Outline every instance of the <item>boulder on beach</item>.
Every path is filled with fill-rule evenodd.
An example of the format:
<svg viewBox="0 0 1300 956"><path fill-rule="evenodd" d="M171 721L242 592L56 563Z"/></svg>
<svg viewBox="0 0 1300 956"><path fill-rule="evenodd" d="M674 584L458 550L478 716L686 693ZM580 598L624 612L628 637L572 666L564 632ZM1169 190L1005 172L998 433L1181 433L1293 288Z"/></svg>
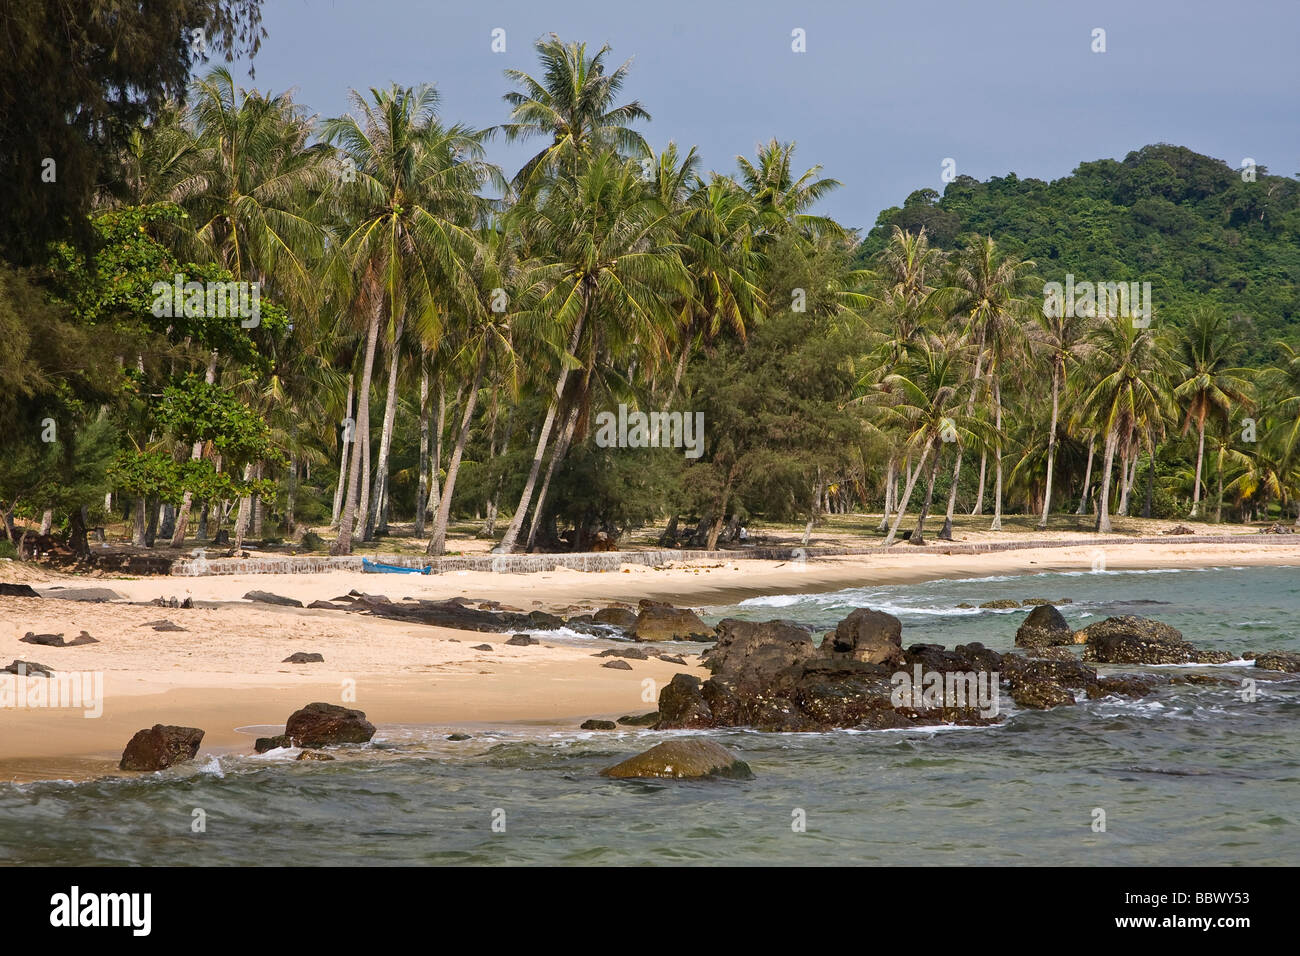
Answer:
<svg viewBox="0 0 1300 956"><path fill-rule="evenodd" d="M534 638L527 634L515 634L504 643L511 646L528 646L540 643L538 639Z"/></svg>
<svg viewBox="0 0 1300 956"><path fill-rule="evenodd" d="M314 702L293 713L286 723L285 734L301 746L310 747L338 744L368 742L376 732L376 728L367 719L362 711L322 702Z"/></svg>
<svg viewBox="0 0 1300 956"><path fill-rule="evenodd" d="M1017 631L1014 642L1017 647L1053 647L1074 644L1073 631L1063 616L1054 606L1045 603L1034 606Z"/></svg>
<svg viewBox="0 0 1300 956"><path fill-rule="evenodd" d="M205 733L197 728L156 724L151 728L138 731L124 749L119 765L121 770L142 771L156 771L194 759Z"/></svg>
<svg viewBox="0 0 1300 956"><path fill-rule="evenodd" d="M654 729L702 728L714 726L713 714L702 693L700 679L692 675L677 673L660 692L658 718Z"/></svg>
<svg viewBox="0 0 1300 956"><path fill-rule="evenodd" d="M53 669L38 663L16 659L9 665L0 669L0 673L6 673L21 676L36 676L53 677Z"/></svg>
<svg viewBox="0 0 1300 956"><path fill-rule="evenodd" d="M647 660L650 656L645 649L634 647L615 647L596 653L592 656L603 657L619 657L640 660Z"/></svg>
<svg viewBox="0 0 1300 956"><path fill-rule="evenodd" d="M901 641L902 625L898 618L892 615L867 608L860 608L853 611L837 625L834 631L825 635L820 648L822 657L892 665L901 663L903 656Z"/></svg>
<svg viewBox="0 0 1300 956"><path fill-rule="evenodd" d="M324 658L322 654L314 652L303 652L295 652L281 662L284 663L309 663L324 662Z"/></svg>
<svg viewBox="0 0 1300 956"><path fill-rule="evenodd" d="M493 651L493 646L489 644L483 643L485 644L473 645L471 649L482 651Z"/></svg>
<svg viewBox="0 0 1300 956"><path fill-rule="evenodd" d="M269 592L255 590L247 592L243 597L244 600L275 605L301 608L305 605L301 601Z"/></svg>
<svg viewBox="0 0 1300 956"><path fill-rule="evenodd" d="M1259 668L1292 673L1300 672L1300 654L1281 651L1272 651L1259 654L1254 658L1254 665Z"/></svg>
<svg viewBox="0 0 1300 956"><path fill-rule="evenodd" d="M642 753L601 771L601 775L620 779L641 778L696 779L707 778L754 779L750 766L719 745L711 741L694 738L665 741Z"/></svg>
<svg viewBox="0 0 1300 956"><path fill-rule="evenodd" d="M43 646L60 647L66 646L62 633L56 634L39 634L29 631L20 639L21 642Z"/></svg>
<svg viewBox="0 0 1300 956"><path fill-rule="evenodd" d="M86 587L84 588L54 588L47 590L43 597L63 600L93 602L101 602L121 600L123 596L109 588L99 587Z"/></svg>
<svg viewBox="0 0 1300 956"><path fill-rule="evenodd" d="M605 668L624 670L632 670L632 666L625 660L621 659L612 659L600 665Z"/></svg>
<svg viewBox="0 0 1300 956"><path fill-rule="evenodd" d="M642 602L642 607L632 628L632 635L636 640L652 642L680 640L687 641L714 641L714 630L707 625L690 609L676 608L670 605L650 602Z"/></svg>
<svg viewBox="0 0 1300 956"><path fill-rule="evenodd" d="M627 630L633 628L637 622L637 614L624 607L608 607L597 611L591 616L594 623L612 626Z"/></svg>
<svg viewBox="0 0 1300 956"><path fill-rule="evenodd" d="M0 582L0 597L20 597L39 598L42 596L30 586L31 585Z"/></svg>
<svg viewBox="0 0 1300 956"><path fill-rule="evenodd" d="M1085 644L1084 660L1101 663L1155 664L1223 663L1232 659L1232 655L1223 652L1200 650L1184 640L1180 631L1165 623L1133 615L1108 618L1092 624L1075 634L1074 641Z"/></svg>

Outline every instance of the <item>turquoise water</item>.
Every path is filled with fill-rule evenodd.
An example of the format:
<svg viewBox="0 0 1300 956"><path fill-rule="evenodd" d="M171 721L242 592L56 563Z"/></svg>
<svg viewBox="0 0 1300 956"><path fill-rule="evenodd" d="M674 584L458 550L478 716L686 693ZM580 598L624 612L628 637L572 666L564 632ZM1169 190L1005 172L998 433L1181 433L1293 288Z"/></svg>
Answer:
<svg viewBox="0 0 1300 956"><path fill-rule="evenodd" d="M1179 686L1138 701L1100 700L1047 712L1014 712L997 728L769 735L740 730L708 733L751 763L753 781L665 782L607 780L597 771L668 736L647 731L592 733L540 726L473 728L470 742L446 742L448 728L382 726L372 747L330 763L304 763L248 756L205 757L191 767L128 780L0 785L0 863L71 864L810 864L1300 864L1300 679L1260 680L1257 700L1245 703L1233 686ZM708 617L788 618L827 628L857 605L887 609L904 621L904 641L952 644L976 640L1005 651L1024 612L961 612L952 605L1001 598L1074 598L1062 611L1075 627L1120 612L1167 620L1198 645L1234 651L1300 648L1300 569L1228 569L1040 575L856 589L817 595L765 598L708 610ZM1198 669L1241 678L1264 674L1248 666ZM206 814L206 832L191 832L196 807ZM1106 832L1093 832L1096 808L1105 811ZM791 829L801 810L807 831Z"/></svg>

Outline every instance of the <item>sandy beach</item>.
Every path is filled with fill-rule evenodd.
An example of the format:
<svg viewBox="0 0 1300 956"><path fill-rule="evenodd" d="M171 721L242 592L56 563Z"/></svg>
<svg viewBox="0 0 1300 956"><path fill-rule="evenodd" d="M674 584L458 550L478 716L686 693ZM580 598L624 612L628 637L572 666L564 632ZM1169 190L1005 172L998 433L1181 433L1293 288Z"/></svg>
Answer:
<svg viewBox="0 0 1300 956"><path fill-rule="evenodd" d="M1093 569L1099 549L1082 544L1078 547L1028 549L972 555L913 550L797 562L722 560L668 568L626 566L618 572L595 573L566 570L529 574L454 572L436 576L347 573L133 578L65 576L7 562L0 565L0 580L32 584L44 599L0 597L0 663L21 659L62 671L103 673L103 715L90 720L78 709L29 708L0 710L0 780L81 779L115 772L122 748L135 731L159 722L204 728L203 753L251 752L253 737L277 732L292 711L315 699L358 707L380 728L414 723L454 729L483 724L524 723L572 729L589 717L610 719L655 709L643 699L647 677L660 686L678 672L706 673L691 656L686 667L656 660L631 661L632 671L608 669L595 653L613 641L542 641L532 646L507 646L499 635L412 624L339 611L280 607L241 600L250 589L265 590L309 603L357 591L403 598L491 600L509 607L570 615L648 598L701 609L759 595L827 591L853 586ZM1300 565L1300 545L1246 541L1228 544L1107 545L1103 555L1107 570ZM122 601L96 603L51 599L51 588L108 587L122 596ZM99 642L75 647L35 646L18 640L27 631L75 636L84 629ZM282 659L297 651L321 653L325 663L287 665ZM195 602L189 609L157 607L147 601L174 598ZM166 619L186 630L157 632L147 624ZM343 699L344 687L355 686L355 702Z"/></svg>

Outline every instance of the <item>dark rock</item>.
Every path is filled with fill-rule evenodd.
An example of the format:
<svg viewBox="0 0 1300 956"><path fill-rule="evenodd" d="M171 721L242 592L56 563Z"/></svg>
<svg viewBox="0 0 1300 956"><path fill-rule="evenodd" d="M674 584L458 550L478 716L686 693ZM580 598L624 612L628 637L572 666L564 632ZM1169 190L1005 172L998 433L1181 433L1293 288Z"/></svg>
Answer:
<svg viewBox="0 0 1300 956"><path fill-rule="evenodd" d="M641 715L626 715L618 719L617 723L629 726L651 726L657 723L660 719L660 712L656 711Z"/></svg>
<svg viewBox="0 0 1300 956"><path fill-rule="evenodd" d="M1259 654L1254 658L1254 666L1265 669L1293 673L1300 672L1300 654L1281 651L1272 651Z"/></svg>
<svg viewBox="0 0 1300 956"><path fill-rule="evenodd" d="M1026 657L1062 661L1070 661L1078 659L1068 647L1054 646L1026 647Z"/></svg>
<svg viewBox="0 0 1300 956"><path fill-rule="evenodd" d="M79 646L98 643L100 642L91 636L87 631L82 630L76 638L68 642L66 646Z"/></svg>
<svg viewBox="0 0 1300 956"><path fill-rule="evenodd" d="M43 646L60 647L67 646L62 634L36 634L29 631L19 640L23 642Z"/></svg>
<svg viewBox="0 0 1300 956"><path fill-rule="evenodd" d="M163 632L186 632L186 629L168 620L163 620L156 622L152 622L150 626L156 631Z"/></svg>
<svg viewBox="0 0 1300 956"><path fill-rule="evenodd" d="M589 719L580 725L580 729L587 730L614 730L618 728L614 721L593 719Z"/></svg>
<svg viewBox="0 0 1300 956"><path fill-rule="evenodd" d="M1017 647L1053 647L1074 644L1073 631L1061 613L1052 605L1044 603L1034 607L1017 631L1014 642Z"/></svg>
<svg viewBox="0 0 1300 956"><path fill-rule="evenodd" d="M714 726L713 714L703 695L699 678L686 674L678 673L660 690L658 716L655 729L701 728Z"/></svg>
<svg viewBox="0 0 1300 956"><path fill-rule="evenodd" d="M601 771L602 776L624 779L631 778L662 778L679 779L716 777L747 780L753 778L753 773L747 764L716 743L696 738L665 741L640 754Z"/></svg>
<svg viewBox="0 0 1300 956"><path fill-rule="evenodd" d="M752 683L769 683L780 672L820 656L809 629L790 621L753 622L727 618L717 625L717 642L703 653L703 662L714 674Z"/></svg>
<svg viewBox="0 0 1300 956"><path fill-rule="evenodd" d="M973 642L969 645L959 645L950 651L937 644L913 644L905 652L903 663L909 670L920 664L923 671L935 671L943 673L955 671L992 671L1000 666L1003 656L986 648L979 642Z"/></svg>
<svg viewBox="0 0 1300 956"><path fill-rule="evenodd" d="M667 654L659 654L659 659L664 662L685 666L687 663L685 659L679 655Z"/></svg>
<svg viewBox="0 0 1300 956"><path fill-rule="evenodd" d="M1063 687L1045 680L1026 678L1012 684L1011 694L1012 698L1018 706L1031 709L1046 709L1075 703L1075 696Z"/></svg>
<svg viewBox="0 0 1300 956"><path fill-rule="evenodd" d="M552 630L561 628L565 626L565 622L563 618L540 611L533 611L526 615L529 626L539 630Z"/></svg>
<svg viewBox="0 0 1300 956"><path fill-rule="evenodd" d="M47 590L43 597L48 598L74 601L101 602L119 600L123 597L111 589L100 587L89 587L87 588L59 588Z"/></svg>
<svg viewBox="0 0 1300 956"><path fill-rule="evenodd" d="M1095 684L1098 678L1096 670L1073 658L1061 661L1029 658L1015 654L1005 654L1002 659L1001 672L1013 689L1019 684L1042 681L1066 687L1082 689Z"/></svg>
<svg viewBox="0 0 1300 956"><path fill-rule="evenodd" d="M527 634L515 634L504 643L511 646L528 646L540 643L538 639L534 638Z"/></svg>
<svg viewBox="0 0 1300 956"><path fill-rule="evenodd" d="M4 668L0 669L0 673L7 673L22 676L44 676L48 678L53 676L53 670L42 664L15 659L11 664Z"/></svg>
<svg viewBox="0 0 1300 956"><path fill-rule="evenodd" d="M642 607L632 630L632 635L636 640L653 642L675 640L714 641L714 631L691 610L653 603Z"/></svg>
<svg viewBox="0 0 1300 956"><path fill-rule="evenodd" d="M446 739L450 741L462 741L472 739L472 735L461 733L454 733L447 736Z"/></svg>
<svg viewBox="0 0 1300 956"><path fill-rule="evenodd" d="M979 609L1011 609L1021 607L1020 602L1012 599L998 599L979 604Z"/></svg>
<svg viewBox="0 0 1300 956"><path fill-rule="evenodd" d="M608 649L597 653L592 656L601 657L616 657L643 660L647 660L650 656L646 650L635 647L628 647L626 648L619 647Z"/></svg>
<svg viewBox="0 0 1300 956"><path fill-rule="evenodd" d="M295 652L281 662L283 663L309 663L324 662L323 654L312 652Z"/></svg>
<svg viewBox="0 0 1300 956"><path fill-rule="evenodd" d="M1103 663L1148 664L1221 663L1231 660L1232 656L1222 652L1200 650L1185 641L1179 631L1165 623L1131 615L1104 619L1075 634L1075 641L1085 643L1084 660Z"/></svg>
<svg viewBox="0 0 1300 956"><path fill-rule="evenodd" d="M301 608L304 606L301 601L268 592L254 590L244 594L243 599L259 603L265 603L275 605Z"/></svg>
<svg viewBox="0 0 1300 956"><path fill-rule="evenodd" d="M137 732L125 748L118 767L123 770L142 771L155 771L194 759L204 735L203 729L157 724L151 728Z"/></svg>
<svg viewBox="0 0 1300 956"><path fill-rule="evenodd" d="M273 736L256 738L254 746L255 752L259 754L276 749L289 748L293 746L293 740L286 734Z"/></svg>
<svg viewBox="0 0 1300 956"><path fill-rule="evenodd" d="M605 668L625 670L632 670L631 665L625 660L619 659L615 659L606 662L600 666Z"/></svg>
<svg viewBox="0 0 1300 956"><path fill-rule="evenodd" d="M336 759L334 756L320 751L304 750L297 756L296 760L301 761L332 761Z"/></svg>
<svg viewBox="0 0 1300 956"><path fill-rule="evenodd" d="M42 596L29 585L23 584L4 583L0 582L0 597L22 597L39 598Z"/></svg>
<svg viewBox="0 0 1300 956"><path fill-rule="evenodd" d="M621 607L609 607L596 611L592 618L594 623L608 625L627 630L633 628L637 622L637 615L628 609Z"/></svg>
<svg viewBox="0 0 1300 956"><path fill-rule="evenodd" d="M857 608L837 625L835 631L825 635L820 647L821 656L837 659L853 660L868 663L895 666L903 661L903 653L901 643L901 621L892 615L867 608Z"/></svg>
<svg viewBox="0 0 1300 956"><path fill-rule="evenodd" d="M975 606L971 603L967 602L963 602L955 606L958 609L974 609Z"/></svg>
<svg viewBox="0 0 1300 956"><path fill-rule="evenodd" d="M308 610L309 609L344 610L346 608L340 608L336 606L336 604L330 601L316 600L307 605Z"/></svg>
<svg viewBox="0 0 1300 956"><path fill-rule="evenodd" d="M482 651L492 651L494 646L484 643L486 644L474 645L471 649Z"/></svg>
<svg viewBox="0 0 1300 956"><path fill-rule="evenodd" d="M369 742L376 730L361 711L327 703L315 702L293 713L287 721L285 733L301 745L310 747L334 744Z"/></svg>
<svg viewBox="0 0 1300 956"><path fill-rule="evenodd" d="M1153 675L1124 674L1100 677L1096 683L1087 689L1090 700L1110 696L1120 696L1134 698L1146 697L1162 685L1170 683L1169 678L1161 678Z"/></svg>

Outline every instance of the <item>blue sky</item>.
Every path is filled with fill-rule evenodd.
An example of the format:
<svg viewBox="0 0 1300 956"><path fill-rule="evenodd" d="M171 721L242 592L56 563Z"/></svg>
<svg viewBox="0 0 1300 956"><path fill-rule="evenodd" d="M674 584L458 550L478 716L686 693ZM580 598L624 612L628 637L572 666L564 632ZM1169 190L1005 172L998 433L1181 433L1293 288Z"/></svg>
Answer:
<svg viewBox="0 0 1300 956"><path fill-rule="evenodd" d="M1292 0L1239 3L1167 0L1072 2L1016 0L848 1L617 0L487 0L457 5L412 0L266 0L263 19L269 35L256 59L256 81L237 63L236 81L272 91L295 89L297 98L322 116L344 112L348 88L435 82L442 95L442 117L483 128L506 120L504 68L537 72L532 40L546 33L613 47L612 60L634 59L624 99L640 99L654 119L641 130L657 149L670 140L699 147L706 168L731 172L736 156L773 137L797 141L800 168L816 164L844 184L820 209L851 226L871 227L879 212L919 188L942 190L941 163L952 157L957 172L981 179L1008 173L1051 180L1067 174L1081 161L1123 155L1146 144L1169 141L1239 165L1248 156L1277 174L1296 175L1300 165L1300 5ZM497 141L489 155L512 175L531 150ZM491 52L493 28L506 30L506 53ZM1092 53L1094 28L1106 30L1106 53ZM806 53L792 52L791 30L806 32Z"/></svg>

